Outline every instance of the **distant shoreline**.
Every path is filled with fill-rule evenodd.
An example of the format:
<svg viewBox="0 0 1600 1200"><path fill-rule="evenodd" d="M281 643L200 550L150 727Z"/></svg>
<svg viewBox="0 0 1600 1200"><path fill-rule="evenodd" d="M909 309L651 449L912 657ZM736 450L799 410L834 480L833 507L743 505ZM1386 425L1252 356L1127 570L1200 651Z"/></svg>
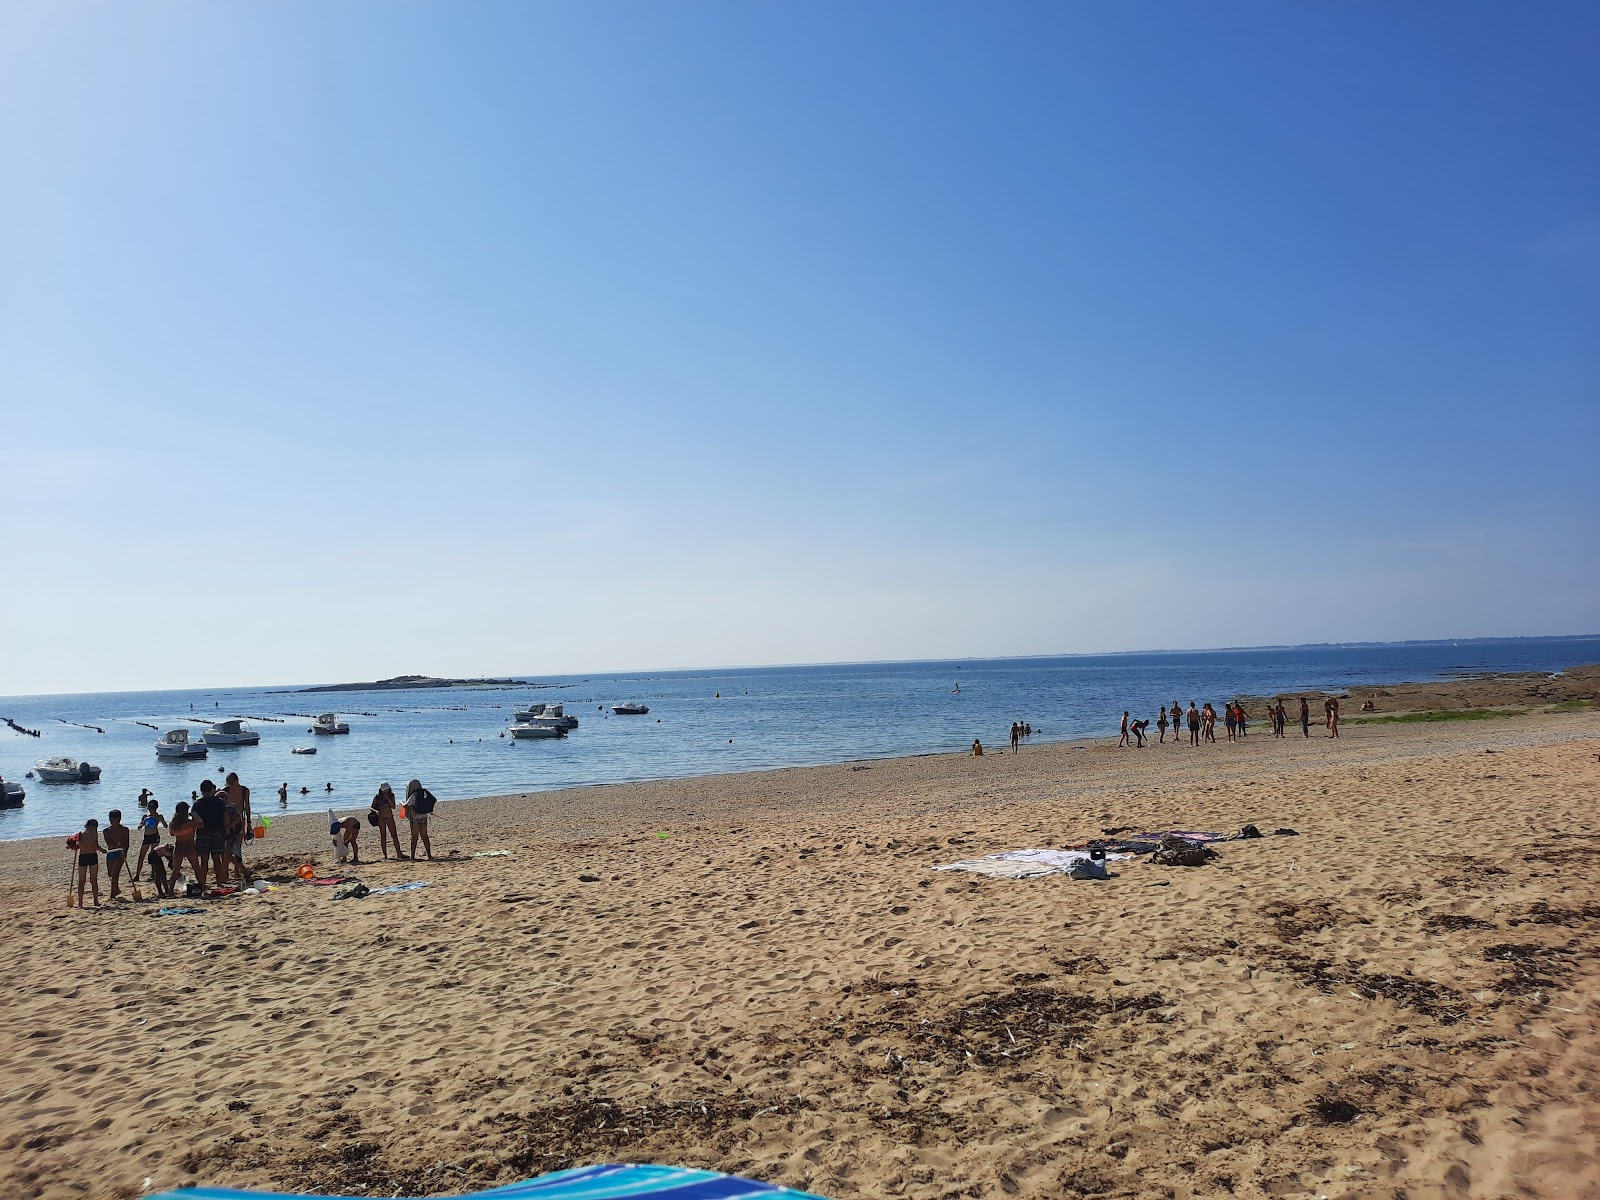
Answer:
<svg viewBox="0 0 1600 1200"><path fill-rule="evenodd" d="M535 688L555 686L518 679L456 679L421 676L399 676L380 681L328 684L288 690L284 694L418 690L423 689L461 687L498 687Z"/></svg>

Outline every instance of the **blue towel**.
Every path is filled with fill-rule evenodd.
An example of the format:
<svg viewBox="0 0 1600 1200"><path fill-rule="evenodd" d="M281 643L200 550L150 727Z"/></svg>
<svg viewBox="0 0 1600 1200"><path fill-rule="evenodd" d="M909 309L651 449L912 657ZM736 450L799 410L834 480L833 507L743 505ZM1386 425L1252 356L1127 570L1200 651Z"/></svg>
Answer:
<svg viewBox="0 0 1600 1200"><path fill-rule="evenodd" d="M649 1197L661 1200L742 1200L747 1197L798 1200L822 1200L812 1195L773 1185L709 1171L666 1166L609 1164L580 1168L544 1175L535 1179L460 1196L457 1200L480 1198L500 1200L630 1200L634 1197ZM242 1191L222 1188L198 1187L159 1193L146 1200L288 1200L329 1200L333 1198L307 1195L286 1198L286 1194Z"/></svg>

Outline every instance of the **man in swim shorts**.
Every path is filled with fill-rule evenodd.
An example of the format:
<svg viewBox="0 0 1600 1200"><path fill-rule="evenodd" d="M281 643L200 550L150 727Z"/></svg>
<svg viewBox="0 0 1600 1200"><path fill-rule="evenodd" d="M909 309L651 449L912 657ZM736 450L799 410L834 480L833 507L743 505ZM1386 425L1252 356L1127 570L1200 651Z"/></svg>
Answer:
<svg viewBox="0 0 1600 1200"><path fill-rule="evenodd" d="M205 888L208 862L214 870L216 884L228 883L227 862L227 831L226 806L214 783L208 779L201 782L199 798L192 804L192 814L202 825L196 837L196 847L198 883Z"/></svg>
<svg viewBox="0 0 1600 1200"><path fill-rule="evenodd" d="M106 863L110 884L109 898L115 900L121 897L120 876L125 864L130 842L130 829L121 823L121 810L110 810L109 823L103 833L106 850Z"/></svg>

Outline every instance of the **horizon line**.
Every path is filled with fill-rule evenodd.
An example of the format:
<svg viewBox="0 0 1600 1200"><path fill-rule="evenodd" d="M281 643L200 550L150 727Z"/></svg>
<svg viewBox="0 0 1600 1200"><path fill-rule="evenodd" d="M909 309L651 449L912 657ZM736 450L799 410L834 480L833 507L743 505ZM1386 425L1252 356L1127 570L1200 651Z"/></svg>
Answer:
<svg viewBox="0 0 1600 1200"><path fill-rule="evenodd" d="M1091 658L1155 655L1252 653L1285 650L1335 649L1358 647L1425 646L1532 640L1551 641L1600 640L1600 632L1544 635L1501 635L1324 642L1185 648L1161 648L1082 652L1063 651L1026 654L796 662L684 666L554 674L543 678L557 679L769 670L823 667L914 665L937 663L1006 662L1036 659ZM163 693L279 690L291 694L313 687L340 686L336 684L303 682L290 684L205 685L185 688L131 689L0 695L0 701L139 692ZM461 686L472 686L475 680L462 676ZM458 678L423 674L420 678ZM521 681L531 686L540 681L531 678ZM499 678L509 678L523 673L513 672ZM495 677L481 676L486 683Z"/></svg>

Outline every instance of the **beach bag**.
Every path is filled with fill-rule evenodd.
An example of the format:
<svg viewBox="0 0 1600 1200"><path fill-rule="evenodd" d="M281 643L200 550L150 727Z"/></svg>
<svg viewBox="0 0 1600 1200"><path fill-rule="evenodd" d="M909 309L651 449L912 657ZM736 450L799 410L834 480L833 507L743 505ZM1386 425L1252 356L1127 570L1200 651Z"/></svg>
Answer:
<svg viewBox="0 0 1600 1200"><path fill-rule="evenodd" d="M1183 866L1202 866L1211 858L1216 857L1216 852L1199 843L1171 835L1162 838L1158 847L1152 856L1151 861L1160 865Z"/></svg>
<svg viewBox="0 0 1600 1200"><path fill-rule="evenodd" d="M409 801L411 809L416 815L426 817L433 813L437 799L429 790L423 788L412 796Z"/></svg>
<svg viewBox="0 0 1600 1200"><path fill-rule="evenodd" d="M376 809L369 809L367 816L368 824L375 827L380 826L380 818Z"/></svg>
<svg viewBox="0 0 1600 1200"><path fill-rule="evenodd" d="M1072 863L1068 870L1069 877L1075 880L1089 879L1094 880L1104 880L1109 878L1107 869L1104 859L1091 859L1078 859Z"/></svg>

